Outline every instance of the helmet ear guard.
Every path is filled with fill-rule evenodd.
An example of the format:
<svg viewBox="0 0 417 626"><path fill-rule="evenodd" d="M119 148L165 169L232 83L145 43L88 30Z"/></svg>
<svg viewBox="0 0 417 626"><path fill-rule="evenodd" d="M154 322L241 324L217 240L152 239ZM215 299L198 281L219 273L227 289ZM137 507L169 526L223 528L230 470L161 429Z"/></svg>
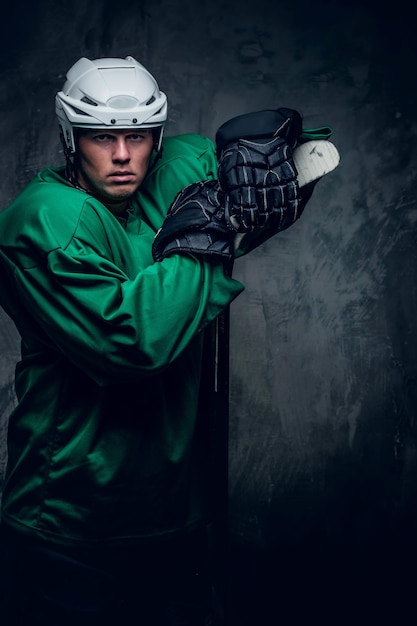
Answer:
<svg viewBox="0 0 417 626"><path fill-rule="evenodd" d="M76 150L74 128L103 129L128 129L141 128L158 129L155 147L158 153L161 149L164 125L167 118L167 99L165 94L161 92L155 79L145 68L132 57L128 55L125 59L109 58L90 60L82 56L67 72L67 79L61 91L56 94L55 102L56 112L61 129L64 148L67 157L73 155Z"/></svg>

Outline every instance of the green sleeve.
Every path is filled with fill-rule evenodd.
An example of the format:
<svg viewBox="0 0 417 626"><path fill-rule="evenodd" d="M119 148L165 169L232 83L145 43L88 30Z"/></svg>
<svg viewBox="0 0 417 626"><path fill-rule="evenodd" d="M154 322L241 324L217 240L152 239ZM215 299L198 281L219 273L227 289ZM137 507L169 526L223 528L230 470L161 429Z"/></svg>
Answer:
<svg viewBox="0 0 417 626"><path fill-rule="evenodd" d="M38 246L39 256L32 250L35 262L23 269L16 264L15 275L19 298L29 315L27 323L34 319L44 332L45 341L62 353L100 385L132 381L139 376L146 376L162 370L177 357L201 329L218 315L244 289L240 283L224 275L222 267L203 263L190 256L175 255L159 263L143 262L143 255L136 251L136 243L148 249L154 233L143 232L131 241L112 215L105 210L94 210L90 200L85 206L73 237L67 245L56 245L45 254L44 241L57 239L56 232L52 237L53 220L49 211L47 219L39 219L30 236L32 248ZM128 270L119 262L114 263L114 250L122 250L131 261Z"/></svg>

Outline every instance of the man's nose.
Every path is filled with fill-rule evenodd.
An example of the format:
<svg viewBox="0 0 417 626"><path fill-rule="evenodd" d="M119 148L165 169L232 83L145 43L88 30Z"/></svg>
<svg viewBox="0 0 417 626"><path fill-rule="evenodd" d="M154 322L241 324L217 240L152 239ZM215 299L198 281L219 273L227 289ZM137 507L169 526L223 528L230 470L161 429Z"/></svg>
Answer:
<svg viewBox="0 0 417 626"><path fill-rule="evenodd" d="M126 141L124 137L118 137L116 142L115 147L113 154L113 160L118 161L126 161L130 160L130 155L128 147Z"/></svg>

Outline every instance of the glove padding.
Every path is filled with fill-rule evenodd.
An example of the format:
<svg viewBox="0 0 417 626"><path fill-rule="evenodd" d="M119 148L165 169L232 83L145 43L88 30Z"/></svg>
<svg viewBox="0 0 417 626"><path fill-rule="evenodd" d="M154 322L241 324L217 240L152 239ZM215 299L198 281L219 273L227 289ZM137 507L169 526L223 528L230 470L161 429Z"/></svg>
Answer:
<svg viewBox="0 0 417 626"><path fill-rule="evenodd" d="M222 204L222 197L217 180L210 180L191 184L183 189L174 200L161 227L155 236L152 248L153 257L155 261L160 261L164 258L173 254L184 253L190 253L206 261L227 263L232 261L233 255L231 248L231 232L228 228L224 216L224 210Z"/></svg>
<svg viewBox="0 0 417 626"><path fill-rule="evenodd" d="M277 137L266 143L259 143L251 140L241 139L228 145L223 152L218 167L218 175L221 188L224 192L225 216L227 223L238 232L248 232L266 225L273 230L286 228L298 218L299 191L297 173L290 148L284 139Z"/></svg>
<svg viewBox="0 0 417 626"><path fill-rule="evenodd" d="M299 113L291 109L282 108L275 111L262 111L233 118L220 127L216 134L216 141L219 159L218 166L218 178L221 189L224 193L225 215L227 224L238 232L248 232L266 226L274 233L291 225L299 216L299 203L300 195L297 180L297 171L293 160L291 146L295 146L302 130L302 121Z"/></svg>

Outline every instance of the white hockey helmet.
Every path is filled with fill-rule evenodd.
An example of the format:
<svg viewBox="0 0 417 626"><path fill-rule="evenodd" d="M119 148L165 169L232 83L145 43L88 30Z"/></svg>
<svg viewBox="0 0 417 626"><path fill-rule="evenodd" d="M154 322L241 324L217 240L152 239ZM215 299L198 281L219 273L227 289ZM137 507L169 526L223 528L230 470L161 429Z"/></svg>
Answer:
<svg viewBox="0 0 417 626"><path fill-rule="evenodd" d="M167 99L165 93L161 92L155 79L144 67L131 56L125 58L105 58L92 60L82 57L67 71L66 80L61 91L57 93L55 101L57 117L62 131L64 144L69 154L73 154L76 150L73 128L99 129L112 128L120 129L139 128L160 128L155 148L159 151L162 143L163 128L167 118Z"/></svg>

